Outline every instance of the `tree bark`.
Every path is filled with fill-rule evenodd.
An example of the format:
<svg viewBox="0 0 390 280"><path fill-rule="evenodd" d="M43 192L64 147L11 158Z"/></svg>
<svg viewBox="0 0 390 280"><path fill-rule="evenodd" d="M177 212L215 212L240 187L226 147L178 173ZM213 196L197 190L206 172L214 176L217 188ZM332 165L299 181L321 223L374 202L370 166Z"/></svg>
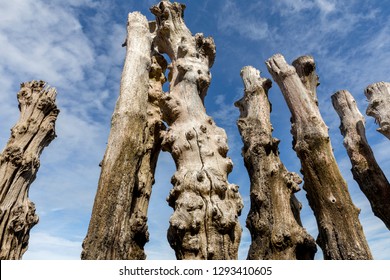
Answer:
<svg viewBox="0 0 390 280"><path fill-rule="evenodd" d="M244 157L244 162L249 174L251 185L250 193L251 205L247 220L247 226L251 233L252 240L247 259L280 259L284 260L305 259L313 259L317 250L314 238L310 236L302 226L299 215L301 205L293 194L300 190L299 185L303 180L294 172L288 172L279 157L279 152L278 148L279 140L272 137L272 127L270 119L271 105L268 99L268 90L272 84L271 80L260 77L260 72L251 66L247 66L240 71L245 86L244 97L234 104L240 109L240 117L237 123L244 145L242 153Z"/></svg>
<svg viewBox="0 0 390 280"><path fill-rule="evenodd" d="M28 195L31 183L35 180L40 164L39 158L44 148L49 145L55 137L55 124L59 111L55 103L56 95L56 89L48 87L46 83L42 81L33 81L20 84L21 88L17 95L19 103L20 118L16 125L11 129L11 137L0 156L0 243L1 247L0 252L0 260L13 259L21 259L28 247L30 229L37 224L39 219L35 212L35 204L29 200Z"/></svg>
<svg viewBox="0 0 390 280"><path fill-rule="evenodd" d="M213 120L206 114L203 101L210 83L210 76L209 69L213 64L215 56L215 46L212 38L204 38L202 34L197 34L193 36L186 26L183 20L185 5L163 1L151 8L152 13L156 16L157 32L155 43L160 53L167 53L171 60L169 80L170 84L169 94L160 95L160 101L164 120L169 125L169 129L163 136L163 148L171 153L176 165L177 171L172 178L173 187L168 198L169 205L174 209L168 232L168 240L178 259L236 259L242 230L238 221L242 206L241 198L238 192L238 186L227 182L227 175L232 169L232 161L226 157L228 150L226 134L224 130L216 126Z"/></svg>
<svg viewBox="0 0 390 280"><path fill-rule="evenodd" d="M376 130L381 133L389 139L390 139L390 83L386 82L379 82L369 85L365 90L365 94L369 102L366 112L367 116L373 116L380 127Z"/></svg>
<svg viewBox="0 0 390 280"><path fill-rule="evenodd" d="M340 118L341 122L340 129L344 139L343 143L351 160L353 176L368 199L374 214L384 222L388 229L390 229L390 185L385 175L376 161L373 153L367 141L365 131L365 119L358 109L355 101L353 97L348 91L343 90L335 93L332 97L332 102L334 107Z"/></svg>
<svg viewBox="0 0 390 280"><path fill-rule="evenodd" d="M83 244L82 259L145 259L144 246L149 238L147 223L147 213L157 159L161 148L160 132L163 128L159 109L152 99L148 97L149 93L153 96L155 90L161 90L164 78L156 57L151 56L152 37L147 19L137 11L129 14L128 19L126 44L127 48L120 88L120 95L112 119L112 125L104 158L101 165L102 168L88 232Z"/></svg>
<svg viewBox="0 0 390 280"><path fill-rule="evenodd" d="M315 99L318 80L315 70L315 64L313 58L309 56L303 56L294 61L293 66L288 65L282 55L278 54L265 61L273 78L278 84L292 114L292 121L293 147L301 162L304 179L304 188L307 192L308 201L315 214L319 231L317 242L323 250L325 259L371 259L372 257L360 223L358 217L360 211L353 203L348 191L347 185L340 172L333 154L327 127L322 119Z"/></svg>

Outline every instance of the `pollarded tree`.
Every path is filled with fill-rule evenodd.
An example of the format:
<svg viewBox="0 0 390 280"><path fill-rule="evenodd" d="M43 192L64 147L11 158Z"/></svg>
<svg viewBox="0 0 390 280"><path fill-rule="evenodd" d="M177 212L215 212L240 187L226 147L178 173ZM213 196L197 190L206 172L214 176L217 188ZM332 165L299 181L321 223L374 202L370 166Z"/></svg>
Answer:
<svg viewBox="0 0 390 280"><path fill-rule="evenodd" d="M232 171L232 162L227 156L228 150L226 132L217 126L206 113L203 101L210 83L210 68L213 64L215 56L215 46L212 38L206 38L201 34L192 35L183 20L185 5L163 1L150 9L156 17L157 33L154 43L158 52L167 54L171 60L169 80L170 84L169 93L160 95L160 104L163 114L163 119L169 126L168 131L163 134L163 148L171 153L176 165L177 170L172 179L173 188L169 194L168 201L174 212L170 220L170 227L168 233L168 240L178 259L236 259L242 230L238 221L238 217L242 208L242 204L237 185L227 183L227 175Z"/></svg>
<svg viewBox="0 0 390 280"><path fill-rule="evenodd" d="M390 139L390 83L386 82L377 82L379 83L374 83L368 86L365 90L365 94L369 102L366 112L367 115L374 117L376 121L380 126L377 130L389 139Z"/></svg>
<svg viewBox="0 0 390 280"><path fill-rule="evenodd" d="M314 212L317 222L319 233L317 241L323 251L325 259L371 259L372 255L369 248L358 217L360 211L352 202L347 185L341 174L334 156L328 132L328 128L321 117L316 96L316 88L318 84L318 77L315 71L316 67L313 58L309 56L301 56L293 62L293 66L288 65L282 55L276 54L265 62L273 78L278 84L283 94L292 115L291 119L293 139L293 147L300 159L304 178L304 188L307 192L307 197L310 205Z"/></svg>
<svg viewBox="0 0 390 280"><path fill-rule="evenodd" d="M38 223L38 217L35 212L36 209L34 203L29 200L28 195L31 183L35 180L40 164L39 157L46 146L48 146L55 137L55 124L59 111L55 103L56 97L56 90L50 87L43 81L22 82L20 90L17 95L19 103L20 117L17 123L11 130L11 137L0 156L0 259L21 259L28 247L30 229Z"/></svg>
<svg viewBox="0 0 390 280"><path fill-rule="evenodd" d="M113 114L111 129L104 158L101 165L102 168L98 187L87 235L83 243L82 259L145 259L144 246L149 238L147 223L147 212L153 184L155 168L161 145L160 132L164 127L161 120L160 111L153 97L156 91L162 91L162 84L165 80L163 73L164 61L162 57L152 53L152 43L153 37L146 17L137 12L129 14L128 18L126 46L127 46L125 61L122 74L119 97Z"/></svg>
<svg viewBox="0 0 390 280"><path fill-rule="evenodd" d="M271 105L268 99L268 90L272 84L271 80L260 77L260 72L251 66L247 66L240 71L245 86L244 97L234 104L240 109L240 117L237 123L244 145L242 152L251 183L250 194L251 203L247 221L247 226L251 233L252 240L247 259L282 259L286 260L299 259L313 259L317 250L314 238L310 236L302 226L299 213L301 205L293 194L300 190L299 185L302 181L296 173L288 171L279 158L278 139L272 137L272 127L270 119Z"/></svg>
<svg viewBox="0 0 390 280"><path fill-rule="evenodd" d="M340 130L344 138L343 143L351 160L353 177L357 182L360 188L369 200L374 214L384 222L388 229L390 229L390 184L385 175L376 161L373 152L370 147L366 138L365 129L365 120L363 116L360 112L352 95L347 90L341 90L332 95L332 103L341 120Z"/></svg>

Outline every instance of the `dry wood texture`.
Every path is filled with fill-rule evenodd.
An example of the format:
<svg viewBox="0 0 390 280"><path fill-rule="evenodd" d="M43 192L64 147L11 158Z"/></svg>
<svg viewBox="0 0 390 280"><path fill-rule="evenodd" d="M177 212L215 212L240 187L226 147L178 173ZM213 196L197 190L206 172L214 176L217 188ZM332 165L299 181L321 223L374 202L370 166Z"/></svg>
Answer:
<svg viewBox="0 0 390 280"><path fill-rule="evenodd" d="M252 240L247 259L282 259L286 260L301 259L313 259L317 250L314 238L310 236L302 226L299 215L301 206L293 193L300 191L299 184L303 181L295 172L288 172L279 157L279 152L278 148L279 140L272 137L272 126L270 120L271 105L268 99L268 90L273 83L268 79L261 78L259 71L248 65L241 70L241 76L245 86L244 97L234 104L240 109L240 117L237 123L244 145L242 152L251 183L250 195L251 203L250 209L247 219L247 226L251 233Z"/></svg>
<svg viewBox="0 0 390 280"><path fill-rule="evenodd" d="M176 164L177 171L172 178L173 188L169 194L168 201L174 212L170 220L170 227L168 233L168 239L178 259L236 259L242 230L238 221L242 205L237 185L229 184L226 175L232 171L232 162L227 156L228 149L226 134L224 130L216 126L213 120L206 114L203 101L211 80L209 69L213 64L215 56L215 46L212 38L206 38L201 34L192 35L186 26L183 19L185 5L163 1L151 8L152 13L156 16L157 34L154 42L159 52L167 54L171 60L169 78L170 85L169 93L160 95L160 105L162 109L164 121L169 125L168 131L163 134L163 149L170 152Z"/></svg>
<svg viewBox="0 0 390 280"><path fill-rule="evenodd" d="M161 57L152 56L151 50L152 42L152 37L147 19L137 11L128 15L127 38L125 44L127 48L120 88L120 95L112 119L111 129L106 151L102 164L102 168L97 192L87 235L83 243L82 259L145 259L144 246L149 238L147 223L147 211L153 183L155 167L160 150L160 131L163 127L159 110L152 97L156 91L162 91L162 85L164 81L163 70L158 63Z"/></svg>
<svg viewBox="0 0 390 280"><path fill-rule="evenodd" d="M20 118L16 125L11 129L11 137L0 156L0 259L20 259L27 249L28 245L30 229L38 223L38 217L35 212L35 204L29 200L28 195L31 183L35 180L40 164L39 157L44 149L55 137L55 123L59 111L55 103L56 96L56 92L54 88L49 88L45 82L41 81L32 81L21 84L21 88L17 95L19 103L20 114Z"/></svg>
<svg viewBox="0 0 390 280"><path fill-rule="evenodd" d="M316 66L312 57L308 56L301 57L294 61L293 66L288 65L282 55L276 54L265 62L273 78L278 84L290 109L292 116L293 147L300 159L304 178L304 188L307 192L308 201L315 214L319 231L319 235L317 241L323 251L325 259L371 259L372 257L358 217L360 211L353 203L348 191L347 185L340 172L333 154L327 127L322 119L317 105L316 94L316 87L318 83L318 78L315 71Z"/></svg>
<svg viewBox="0 0 390 280"><path fill-rule="evenodd" d="M377 130L389 139L390 139L390 83L386 82L380 82L369 85L365 90L365 94L369 102L366 112L367 115L374 117L376 121L380 126Z"/></svg>
<svg viewBox="0 0 390 280"><path fill-rule="evenodd" d="M365 131L365 120L363 116L360 112L353 97L348 91L343 90L335 93L332 97L332 103L341 120L340 130L344 138L344 145L351 160L353 176L370 202L374 214L384 222L388 229L390 229L390 185L385 175L376 161L373 153L367 141Z"/></svg>

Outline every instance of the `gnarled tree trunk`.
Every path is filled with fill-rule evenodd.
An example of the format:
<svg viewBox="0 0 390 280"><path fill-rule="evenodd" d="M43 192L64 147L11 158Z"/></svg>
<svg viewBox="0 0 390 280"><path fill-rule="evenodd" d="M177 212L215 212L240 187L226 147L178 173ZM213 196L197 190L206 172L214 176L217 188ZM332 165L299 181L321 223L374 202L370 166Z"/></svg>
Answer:
<svg viewBox="0 0 390 280"><path fill-rule="evenodd" d="M148 97L149 90L152 96L155 91L161 90L163 79L162 71L151 54L152 38L147 19L137 11L128 15L127 39L125 44L127 48L120 89L120 95L112 119L112 124L106 152L102 164L102 168L97 192L87 235L83 243L82 259L145 259L144 246L149 237L147 226L147 212L154 176L155 168L161 145L159 134L163 126L159 110Z"/></svg>
<svg viewBox="0 0 390 280"><path fill-rule="evenodd" d="M302 226L299 215L301 205L293 194L301 189L297 186L303 181L295 172L288 172L279 157L279 152L278 148L279 140L272 137L272 127L270 119L271 106L268 99L268 90L273 83L268 79L261 78L259 71L249 65L241 70L241 76L245 86L244 97L234 104L240 109L240 117L237 124L244 143L243 152L244 160L251 182L251 188L250 193L251 205L247 220L247 226L251 233L252 240L247 259L282 259L286 260L299 259L313 259L317 250L314 238L310 236Z"/></svg>
<svg viewBox="0 0 390 280"><path fill-rule="evenodd" d="M28 199L29 188L31 184L35 179L40 165L39 157L45 147L48 146L55 137L55 124L59 111L55 103L56 96L56 92L54 88L49 88L45 82L41 81L32 81L21 84L21 88L17 95L19 103L20 114L20 118L17 124L13 127L10 139L0 156L0 259L20 259L28 248L29 234L31 228L38 223L38 217L35 213L35 204Z"/></svg>
<svg viewBox="0 0 390 280"><path fill-rule="evenodd" d="M316 100L316 87L318 83L318 78L315 71L315 64L313 58L309 56L303 56L294 61L294 67L288 65L282 55L278 54L268 59L266 63L270 73L278 84L284 96L292 115L292 121L293 147L301 162L304 179L304 188L307 192L308 201L316 216L319 233L317 241L323 251L325 259L371 259L372 257L360 223L358 217L360 211L353 203L348 191L347 185L340 172L333 154L327 127L321 117Z"/></svg>
<svg viewBox="0 0 390 280"><path fill-rule="evenodd" d="M376 161L373 153L367 141L365 133L365 119L358 109L355 100L348 91L342 90L332 95L332 102L334 107L340 118L341 122L340 129L344 139L343 143L351 160L353 176L368 199L371 205L374 214L384 222L388 229L390 229L390 184L380 167Z"/></svg>
<svg viewBox="0 0 390 280"><path fill-rule="evenodd" d="M215 54L215 46L212 38L204 38L202 34L192 35L183 21L184 5L167 1L163 1L150 9L156 17L157 27L157 35L154 42L159 52L168 54L171 60L170 71L170 93L159 96L164 119L170 127L163 137L163 148L171 153L177 167L177 171L172 178L173 187L168 198L169 205L174 209L168 233L168 239L178 259L236 259L242 230L237 219L242 207L241 197L238 193L238 186L227 182L227 175L232 169L232 161L226 157L228 150L226 135L224 130L217 127L212 119L206 113L203 103L210 81L209 68L213 65Z"/></svg>
<svg viewBox="0 0 390 280"><path fill-rule="evenodd" d="M367 115L374 117L376 121L380 126L377 130L389 139L390 139L390 83L386 82L380 82L369 85L365 90L365 94L369 102L366 112Z"/></svg>

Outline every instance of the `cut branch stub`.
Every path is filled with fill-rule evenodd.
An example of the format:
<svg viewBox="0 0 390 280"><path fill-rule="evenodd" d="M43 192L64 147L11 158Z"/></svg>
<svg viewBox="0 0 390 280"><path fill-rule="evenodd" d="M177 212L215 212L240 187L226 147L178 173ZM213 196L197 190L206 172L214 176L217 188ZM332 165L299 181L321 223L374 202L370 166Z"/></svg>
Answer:
<svg viewBox="0 0 390 280"><path fill-rule="evenodd" d="M390 139L390 83L386 82L380 82L369 85L365 90L365 94L369 102L366 112L367 115L374 117L376 121L380 126L377 130L389 139Z"/></svg>
<svg viewBox="0 0 390 280"><path fill-rule="evenodd" d="M39 157L46 146L48 146L55 137L55 124L59 111L55 103L56 95L56 90L47 86L46 82L40 81L32 81L21 84L21 88L17 95L19 103L20 117L16 125L11 129L11 137L0 156L0 231L1 235L0 242L0 259L20 259L27 249L28 245L30 229L38 222L38 217L35 213L35 204L29 200L28 195L31 183L35 180L40 164Z"/></svg>
<svg viewBox="0 0 390 280"><path fill-rule="evenodd" d="M292 120L293 147L300 159L304 178L304 188L307 192L308 201L315 214L319 231L319 235L317 241L323 251L325 259L371 259L372 257L358 217L360 211L353 203L349 194L347 185L341 174L334 157L328 133L328 129L321 117L313 90L314 85L318 84L313 77L318 77L314 72L316 68L313 57L307 56L299 58L293 63L295 67L288 65L282 55L276 54L265 62L273 78L278 84L284 96L292 115ZM307 83L301 81L312 81Z"/></svg>
<svg viewBox="0 0 390 280"><path fill-rule="evenodd" d="M251 233L252 240L247 259L313 259L317 250L314 238L310 236L302 226L300 221L299 214L301 206L293 194L300 190L299 185L302 181L296 173L288 171L280 160L278 146L279 140L272 137L272 126L270 120L271 107L268 98L268 90L273 83L268 79L261 78L259 71L248 65L241 70L241 76L245 85L244 96L234 104L240 109L240 117L237 123L244 145L242 152L251 183L250 195L251 205L247 220L247 226Z"/></svg>
<svg viewBox="0 0 390 280"><path fill-rule="evenodd" d="M152 56L152 35L149 30L149 24L146 17L137 12L129 14L128 18L126 47L127 46L126 56L121 79L120 93L112 119L112 125L105 155L102 164L102 168L97 192L87 235L83 243L82 259L145 259L144 246L149 239L147 223L147 214L157 160L161 147L160 132L164 127L161 119L157 101L155 96L162 93L162 84L165 80L164 74L164 61L162 57L157 55Z"/></svg>
<svg viewBox="0 0 390 280"><path fill-rule="evenodd" d="M385 175L378 164L370 147L367 141L365 131L365 119L358 109L355 101L353 97L348 91L342 90L332 95L332 103L341 120L340 130L344 138L344 145L351 161L353 177L358 183L360 188L369 200L374 214L384 222L388 229L390 229L390 185Z"/></svg>
<svg viewBox="0 0 390 280"><path fill-rule="evenodd" d="M163 133L163 149L170 152L175 162L177 170L172 179L173 188L168 198L169 205L174 209L168 232L168 239L178 259L237 259L241 230L238 220L242 207L242 202L236 185L227 183L227 175L232 171L232 161L226 157L228 150L226 134L224 130L216 126L213 120L206 114L203 101L210 83L211 76L209 70L214 61L215 53L215 46L212 38L206 38L201 34L192 35L183 21L184 5L167 1L163 1L150 9L156 17L157 29L154 44L157 50L168 55L172 61L170 67L170 85L169 94L160 94L160 104L164 119L169 125L168 131Z"/></svg>

